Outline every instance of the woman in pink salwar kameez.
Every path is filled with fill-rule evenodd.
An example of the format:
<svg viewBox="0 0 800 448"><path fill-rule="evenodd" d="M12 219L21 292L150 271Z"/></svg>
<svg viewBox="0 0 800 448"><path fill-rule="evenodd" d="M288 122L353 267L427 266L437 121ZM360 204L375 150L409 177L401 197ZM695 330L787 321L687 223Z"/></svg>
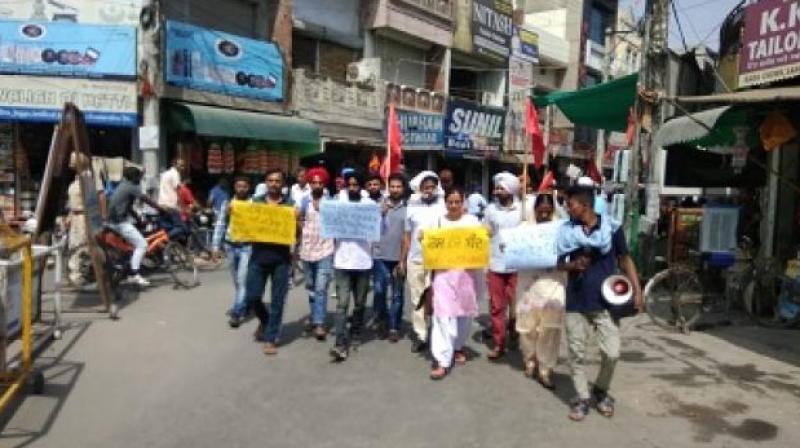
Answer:
<svg viewBox="0 0 800 448"><path fill-rule="evenodd" d="M478 272L472 270L450 269L435 271L432 284L433 295L433 313L431 339L431 352L436 364L430 373L432 379L436 380L446 377L453 363L466 364L467 358L463 349L470 332L473 318L478 314L477 298L478 284ZM476 217L464 213L464 192L454 187L445 194L447 213L439 219L438 227L460 227L481 225Z"/></svg>

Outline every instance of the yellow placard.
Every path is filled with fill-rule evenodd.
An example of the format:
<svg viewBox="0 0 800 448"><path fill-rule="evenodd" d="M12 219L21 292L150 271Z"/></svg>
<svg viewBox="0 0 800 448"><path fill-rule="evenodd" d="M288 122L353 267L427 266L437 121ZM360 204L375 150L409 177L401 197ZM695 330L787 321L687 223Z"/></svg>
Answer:
<svg viewBox="0 0 800 448"><path fill-rule="evenodd" d="M294 207L234 200L231 206L229 228L231 240L238 242L248 242L271 243L290 245L294 244L296 240L296 213Z"/></svg>
<svg viewBox="0 0 800 448"><path fill-rule="evenodd" d="M424 268L433 270L448 269L473 269L484 268L489 264L490 250L490 244L487 228L480 226L429 229L423 230L423 239L422 243Z"/></svg>

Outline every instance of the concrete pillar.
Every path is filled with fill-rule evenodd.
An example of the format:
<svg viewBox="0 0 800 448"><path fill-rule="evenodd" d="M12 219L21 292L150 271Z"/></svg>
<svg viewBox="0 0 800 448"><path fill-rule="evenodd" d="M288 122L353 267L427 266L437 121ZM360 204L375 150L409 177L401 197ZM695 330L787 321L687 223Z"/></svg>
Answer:
<svg viewBox="0 0 800 448"><path fill-rule="evenodd" d="M139 58L139 74L150 83L152 94L147 97L143 97L142 125L146 127L153 126L159 129L160 140L157 148L141 148L141 143L138 138L138 129L133 131L137 134L134 138L137 153L132 157L144 167L145 173L143 185L145 189L151 191L157 188L159 174L163 167L167 166L167 152L166 129L161 126L161 113L159 93L163 91L163 69L160 44L164 35L163 31L164 23L159 0L152 0L149 6L154 12L154 24L147 29L140 27L138 35Z"/></svg>
<svg viewBox="0 0 800 448"><path fill-rule="evenodd" d="M292 58L292 40L293 20L292 16L293 8L293 0L278 0L275 4L275 10L273 11L270 32L271 40L279 47L284 60L284 98L283 105L285 110L289 110L291 103L292 80L291 76Z"/></svg>

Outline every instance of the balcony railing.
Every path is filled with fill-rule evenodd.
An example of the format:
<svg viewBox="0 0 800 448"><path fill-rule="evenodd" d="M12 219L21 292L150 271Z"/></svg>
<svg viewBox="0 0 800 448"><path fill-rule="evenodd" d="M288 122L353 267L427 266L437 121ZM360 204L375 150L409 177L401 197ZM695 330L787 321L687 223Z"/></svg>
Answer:
<svg viewBox="0 0 800 448"><path fill-rule="evenodd" d="M397 3L409 5L426 12L447 20L452 20L452 13L454 0L393 0Z"/></svg>
<svg viewBox="0 0 800 448"><path fill-rule="evenodd" d="M381 128L384 113L385 101L385 88L382 82L378 82L376 87L351 83L342 83L321 75L309 72L304 69L294 69L293 74L293 109L304 117L328 122L375 128Z"/></svg>

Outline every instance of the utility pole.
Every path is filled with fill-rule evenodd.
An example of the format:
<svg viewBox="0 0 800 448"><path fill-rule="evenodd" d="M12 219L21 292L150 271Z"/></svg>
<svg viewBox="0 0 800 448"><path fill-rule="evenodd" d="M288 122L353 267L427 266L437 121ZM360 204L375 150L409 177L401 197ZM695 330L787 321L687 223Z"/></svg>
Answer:
<svg viewBox="0 0 800 448"><path fill-rule="evenodd" d="M625 227L633 254L639 254L639 234L643 233L646 246L658 220L659 188L651 182L656 177L653 172L655 155L658 148L651 147L652 138L664 120L663 107L659 95L665 91L667 84L668 54L668 25L670 0L646 0L644 20L645 30L643 42L642 62L639 74L638 90L635 103L635 111L637 118L637 127L634 141L630 156L630 169L626 191L626 214ZM640 214L639 185L643 181L646 187L647 218L651 225L644 228L644 232L640 232Z"/></svg>

